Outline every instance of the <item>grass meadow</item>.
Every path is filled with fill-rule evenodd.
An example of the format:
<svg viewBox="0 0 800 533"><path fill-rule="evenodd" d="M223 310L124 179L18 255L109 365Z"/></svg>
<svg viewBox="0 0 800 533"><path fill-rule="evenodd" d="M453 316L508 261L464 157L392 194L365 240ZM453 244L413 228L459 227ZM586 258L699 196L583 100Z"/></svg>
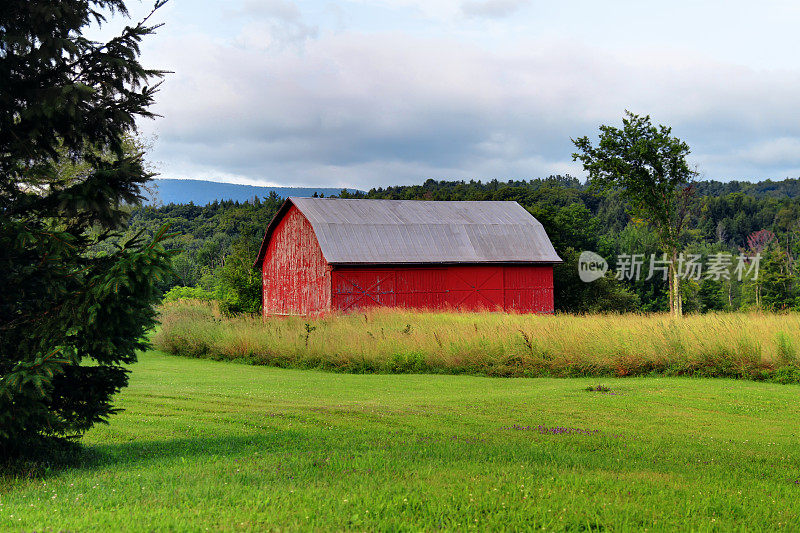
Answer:
<svg viewBox="0 0 800 533"><path fill-rule="evenodd" d="M562 315L546 316L494 313L424 313L391 309L374 309L361 314L334 314L313 319L294 317L263 319L250 317L224 318L208 303L185 301L165 305L162 310L162 324L153 341L158 349L171 354L291 368L310 368L357 373L433 373L520 377L553 377L658 375L742 378L790 383L799 381L800 314L739 313L695 315L676 321L665 315Z"/></svg>
<svg viewBox="0 0 800 533"><path fill-rule="evenodd" d="M125 409L106 426L94 427L83 439L86 455L76 467L49 471L43 478L0 478L0 531L213 531L448 530L665 531L798 530L800 491L800 386L722 379L644 377L637 378L501 379L476 376L353 374L272 368L169 356L149 351L133 368L131 385L119 395L117 405ZM601 384L611 390L586 391Z"/></svg>

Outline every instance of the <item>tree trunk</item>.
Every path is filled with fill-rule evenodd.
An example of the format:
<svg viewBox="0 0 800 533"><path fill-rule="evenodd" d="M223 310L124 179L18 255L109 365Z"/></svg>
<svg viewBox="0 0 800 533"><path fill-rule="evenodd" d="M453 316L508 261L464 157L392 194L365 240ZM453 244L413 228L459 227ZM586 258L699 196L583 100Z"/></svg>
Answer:
<svg viewBox="0 0 800 533"><path fill-rule="evenodd" d="M675 318L682 318L682 299L680 289L680 276L678 270L678 255L676 251L673 251L671 255L672 260L669 269L669 283L670 305L670 313Z"/></svg>

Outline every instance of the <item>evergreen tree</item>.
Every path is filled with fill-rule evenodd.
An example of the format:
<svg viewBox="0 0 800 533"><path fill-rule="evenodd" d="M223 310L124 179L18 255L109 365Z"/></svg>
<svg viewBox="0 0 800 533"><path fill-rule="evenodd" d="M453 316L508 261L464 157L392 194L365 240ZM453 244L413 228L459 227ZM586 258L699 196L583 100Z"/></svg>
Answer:
<svg viewBox="0 0 800 533"><path fill-rule="evenodd" d="M758 306L770 310L786 310L797 306L797 289L796 274L793 270L793 265L788 254L777 241L773 241L766 249L761 259L758 283L759 297Z"/></svg>
<svg viewBox="0 0 800 533"><path fill-rule="evenodd" d="M147 243L140 234L120 240L116 232L124 225L130 206L141 201L143 186L153 176L144 168L142 152L125 150L138 118L154 116L149 110L163 72L144 68L138 60L140 40L157 29L145 21L125 28L119 36L103 44L83 36L90 23L103 24L106 14L128 15L123 0L4 0L0 6L0 286L4 290L0 305L0 456L21 451L44 437L78 435L115 412L110 398L128 382L126 365L136 361L136 351L146 347L143 335L154 323L155 279L165 273L170 259L159 243L166 237L163 228Z"/></svg>

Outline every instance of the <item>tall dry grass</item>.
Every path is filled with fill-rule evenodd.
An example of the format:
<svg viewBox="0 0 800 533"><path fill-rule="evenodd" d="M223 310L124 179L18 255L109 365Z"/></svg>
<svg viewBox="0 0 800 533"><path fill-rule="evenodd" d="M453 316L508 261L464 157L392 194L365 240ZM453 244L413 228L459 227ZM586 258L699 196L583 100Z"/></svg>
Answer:
<svg viewBox="0 0 800 533"><path fill-rule="evenodd" d="M337 314L311 319L301 317L269 318L223 318L210 303L184 301L166 304L161 311L161 326L152 339L157 348L171 354L228 360L245 360L254 364L360 372L411 372L466 373L502 376L622 376L651 374L716 376L800 383L800 363L796 349L800 344L800 314L719 314L693 315L677 321L665 315L562 315L548 316L493 313L426 313L397 309L377 309L358 314Z"/></svg>

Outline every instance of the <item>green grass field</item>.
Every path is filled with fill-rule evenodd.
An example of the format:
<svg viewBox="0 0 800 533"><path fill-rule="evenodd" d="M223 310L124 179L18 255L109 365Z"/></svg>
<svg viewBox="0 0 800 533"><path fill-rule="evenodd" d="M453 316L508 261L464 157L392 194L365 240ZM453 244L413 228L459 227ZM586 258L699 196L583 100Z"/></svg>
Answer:
<svg viewBox="0 0 800 533"><path fill-rule="evenodd" d="M798 530L800 526L800 386L717 379L647 377L601 380L614 394L585 391L596 379L515 379L438 375L359 375L270 368L167 356L152 352L143 355L117 405L127 410L85 436L89 456L84 466L51 473L39 480L4 479L0 491L0 531L331 530L537 529L554 530Z"/></svg>

